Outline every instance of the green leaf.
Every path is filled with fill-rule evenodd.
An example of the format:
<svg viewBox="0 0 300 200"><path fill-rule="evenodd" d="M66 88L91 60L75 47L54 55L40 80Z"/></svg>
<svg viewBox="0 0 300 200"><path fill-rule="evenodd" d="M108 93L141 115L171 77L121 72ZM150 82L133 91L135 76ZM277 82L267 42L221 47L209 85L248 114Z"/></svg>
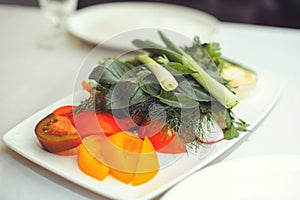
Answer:
<svg viewBox="0 0 300 200"><path fill-rule="evenodd" d="M152 48L155 49L163 49L164 47L155 43L151 41L147 40L144 41L139 39L136 39L131 42L136 46L136 47L144 49Z"/></svg>
<svg viewBox="0 0 300 200"><path fill-rule="evenodd" d="M158 31L158 33L163 42L166 44L167 48L180 54L181 52L181 50L167 37L160 31Z"/></svg>
<svg viewBox="0 0 300 200"><path fill-rule="evenodd" d="M220 58L221 54L221 47L219 43L208 43L204 45L204 47L206 51L214 61Z"/></svg>
<svg viewBox="0 0 300 200"><path fill-rule="evenodd" d="M240 135L239 134L236 128L232 125L233 126L231 126L225 130L224 135L224 139L229 140L235 138L236 138Z"/></svg>
<svg viewBox="0 0 300 200"><path fill-rule="evenodd" d="M142 67L138 69L137 67L136 69L140 70L136 73L136 75L135 79L131 80L132 83L138 84L142 82L143 82L143 80L152 75L152 72L146 68L145 67Z"/></svg>
<svg viewBox="0 0 300 200"><path fill-rule="evenodd" d="M130 104L129 102L130 106L132 106L138 104L138 103L142 103L150 99L150 96L146 94L145 93L140 87L139 87L136 92L130 99Z"/></svg>
<svg viewBox="0 0 300 200"><path fill-rule="evenodd" d="M107 110L113 110L127 108L130 106L147 101L151 97L140 88L138 84L134 84L130 82L120 82L117 84L111 89L109 91L106 95L105 99L101 102L102 106Z"/></svg>
<svg viewBox="0 0 300 200"><path fill-rule="evenodd" d="M236 116L232 111L230 111L230 115L232 120L232 122L235 126L238 131L249 131L248 128L249 124L248 124L244 121Z"/></svg>
<svg viewBox="0 0 300 200"><path fill-rule="evenodd" d="M212 100L212 97L201 87L193 81L188 81L187 79L180 82L179 81L179 85L176 89L176 92L184 94L194 100L201 102L208 102Z"/></svg>
<svg viewBox="0 0 300 200"><path fill-rule="evenodd" d="M132 64L122 62L115 60L111 60L111 59L105 61L101 64L94 68L89 77L89 79L95 80L96 82L100 83L109 84L113 84L117 83L121 81L132 81L136 76L134 72L131 70L135 67L131 65Z"/></svg>
<svg viewBox="0 0 300 200"><path fill-rule="evenodd" d="M248 124L242 120L236 117L234 113L229 109L225 109L227 110L224 110L223 116L226 123L226 127L224 131L224 138L228 140L239 136L239 132L237 131L248 131L247 126L248 128Z"/></svg>
<svg viewBox="0 0 300 200"><path fill-rule="evenodd" d="M187 66L177 62L170 62L168 63L167 63L163 65L171 74L175 76L178 75L186 75L195 73L197 72L193 70L188 67Z"/></svg>
<svg viewBox="0 0 300 200"><path fill-rule="evenodd" d="M175 76L178 75L185 75L195 73L197 72L193 70L189 67L178 62L170 62L168 58L164 55L162 56L158 56L160 57L155 58L155 61L164 66L171 74Z"/></svg>
<svg viewBox="0 0 300 200"><path fill-rule="evenodd" d="M168 58L167 59L166 55L161 55L163 56L159 56L153 59L158 63L161 64L166 64L170 62Z"/></svg>
<svg viewBox="0 0 300 200"><path fill-rule="evenodd" d="M110 91L102 102L105 108L111 110L117 109L121 109L129 107L131 103L131 99L136 93L138 89L138 85L137 84L133 84L130 82L119 82L119 83L115 85L113 89L110 90Z"/></svg>
<svg viewBox="0 0 300 200"><path fill-rule="evenodd" d="M151 74L149 75L143 79L142 78L139 82L139 87L146 93L152 96L156 96L159 95L162 88L161 87L157 80L153 74Z"/></svg>
<svg viewBox="0 0 300 200"><path fill-rule="evenodd" d="M161 90L161 88L159 84L153 83L148 83L140 85L140 87L142 90L143 91L148 94L152 96L156 96L159 95L159 94Z"/></svg>
<svg viewBox="0 0 300 200"><path fill-rule="evenodd" d="M219 74L214 74L218 72L217 70L217 66L215 64L209 56L205 51L203 48L197 47L191 47L188 52L199 65L204 69L211 75L213 74L213 76L219 76Z"/></svg>
<svg viewBox="0 0 300 200"><path fill-rule="evenodd" d="M227 108L225 111L224 109L223 117L226 123L226 127L230 127L233 126L232 123L232 118L229 110Z"/></svg>
<svg viewBox="0 0 300 200"><path fill-rule="evenodd" d="M136 40L132 40L134 41L132 42L135 46L144 50L150 53L154 56L159 56L166 55L170 61L174 61L182 63L182 55L181 55L178 53L169 49L167 49L163 47L152 42L146 40L146 41L141 40L137 39Z"/></svg>
<svg viewBox="0 0 300 200"><path fill-rule="evenodd" d="M196 45L196 43L194 43L194 45L190 47L186 47L185 50L185 52L189 54L195 60L197 64L203 68L208 74L216 80L221 83L223 83L223 79L220 76L219 71L217 66L214 62L210 55L205 49L204 47L200 45Z"/></svg>
<svg viewBox="0 0 300 200"><path fill-rule="evenodd" d="M196 101L183 94L180 93L168 92L162 90L162 93L158 96L157 97L161 102L170 106L178 108L192 108L200 106L198 105L200 104Z"/></svg>

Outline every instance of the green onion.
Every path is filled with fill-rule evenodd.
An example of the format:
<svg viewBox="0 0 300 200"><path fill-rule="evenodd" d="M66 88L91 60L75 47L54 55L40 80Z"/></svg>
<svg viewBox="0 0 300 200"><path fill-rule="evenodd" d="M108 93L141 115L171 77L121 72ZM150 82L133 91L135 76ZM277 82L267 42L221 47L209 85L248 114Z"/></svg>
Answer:
<svg viewBox="0 0 300 200"><path fill-rule="evenodd" d="M178 83L171 73L165 68L159 64L154 60L152 58L145 54L140 54L142 55L138 55L137 58L140 62L144 63L152 72L155 76L162 88L166 91L171 91L177 88L178 84Z"/></svg>
<svg viewBox="0 0 300 200"><path fill-rule="evenodd" d="M193 73L192 75L196 81L200 84L216 99L224 106L227 108L232 108L236 106L239 102L239 98L234 94L226 87L214 79L199 66L194 60L191 56L182 51L183 57L183 63L188 66L193 70L197 72L198 73Z"/></svg>
<svg viewBox="0 0 300 200"><path fill-rule="evenodd" d="M182 61L184 65L188 66L192 70L197 72L192 74L192 75L196 81L200 84L217 100L224 106L227 108L232 108L236 106L239 102L239 98L234 94L226 87L217 81L213 78L201 67L198 64L193 58L182 49L178 47L161 32L159 30L159 34L164 43L166 44L168 48L182 55Z"/></svg>

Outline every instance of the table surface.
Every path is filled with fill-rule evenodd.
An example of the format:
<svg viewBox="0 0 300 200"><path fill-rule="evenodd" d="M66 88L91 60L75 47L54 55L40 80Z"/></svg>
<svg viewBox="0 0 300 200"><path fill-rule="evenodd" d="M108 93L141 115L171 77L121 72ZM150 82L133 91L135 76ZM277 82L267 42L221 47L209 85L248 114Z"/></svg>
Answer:
<svg viewBox="0 0 300 200"><path fill-rule="evenodd" d="M0 137L23 120L42 109L46 106L72 93L74 81L83 61L94 47L70 37L68 45L55 49L40 48L37 44L42 38L51 31L52 26L41 14L37 8L13 6L0 6L0 53L1 57L0 64L0 97ZM253 133L250 138L226 157L224 161L251 156L268 155L300 155L300 132L295 125L299 123L300 103L300 81L299 77L300 71L299 57L300 49L300 30L226 23L221 23L219 39L222 45L223 54L252 68L269 70L271 74L286 80L286 86L276 106ZM28 200L37 199L70 199L74 200L81 199L105 199L105 198L69 182L29 161L11 150L0 140L0 198L5 200L16 199ZM105 49L102 54L109 54L111 50ZM279 87L275 81L274 87Z"/></svg>

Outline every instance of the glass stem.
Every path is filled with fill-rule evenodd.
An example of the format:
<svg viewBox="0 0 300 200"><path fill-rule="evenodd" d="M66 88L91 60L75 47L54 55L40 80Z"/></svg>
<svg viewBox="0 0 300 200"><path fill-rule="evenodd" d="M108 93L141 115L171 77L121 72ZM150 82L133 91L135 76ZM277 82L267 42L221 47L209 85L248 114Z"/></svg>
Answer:
<svg viewBox="0 0 300 200"><path fill-rule="evenodd" d="M54 23L55 32L57 32L54 34L61 35L62 35L64 31L64 25L63 27L64 21L63 19L57 19Z"/></svg>

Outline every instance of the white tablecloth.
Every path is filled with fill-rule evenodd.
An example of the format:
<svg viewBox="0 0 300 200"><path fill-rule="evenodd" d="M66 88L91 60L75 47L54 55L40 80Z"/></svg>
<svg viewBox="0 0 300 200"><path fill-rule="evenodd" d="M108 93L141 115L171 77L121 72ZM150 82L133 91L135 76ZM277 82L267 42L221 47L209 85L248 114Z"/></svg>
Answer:
<svg viewBox="0 0 300 200"><path fill-rule="evenodd" d="M0 6L0 93L0 138L4 135L8 130L44 107L72 93L73 84L81 64L93 47L72 39L70 44L57 49L50 49L40 48L36 43L51 31L51 25L36 8L9 6ZM300 30L223 23L221 24L220 39L223 49L223 54L241 63L245 63L254 69L264 68L274 75L286 80L286 86L279 101L268 117L263 121L248 140L228 156L225 160L229 160L249 156L277 154L287 154L300 155L300 132L298 128L300 108L300 66L299 62L300 50ZM24 200L43 199L65 199L75 200L80 199L105 199L62 178L32 163L8 148L0 140L0 199L7 200L20 199ZM275 81L274 87L278 87Z"/></svg>

